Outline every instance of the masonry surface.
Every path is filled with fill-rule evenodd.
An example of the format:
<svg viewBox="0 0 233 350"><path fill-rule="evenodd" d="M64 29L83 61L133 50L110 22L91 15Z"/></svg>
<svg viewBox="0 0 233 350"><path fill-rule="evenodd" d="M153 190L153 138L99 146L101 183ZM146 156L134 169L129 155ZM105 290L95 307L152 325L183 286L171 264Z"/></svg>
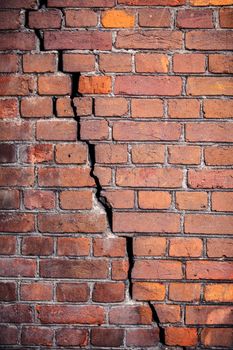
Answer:
<svg viewBox="0 0 233 350"><path fill-rule="evenodd" d="M233 347L232 318L233 287L231 283L233 275L233 169L233 77L233 0L0 0L0 290L0 349L40 350L51 349L228 349Z"/></svg>

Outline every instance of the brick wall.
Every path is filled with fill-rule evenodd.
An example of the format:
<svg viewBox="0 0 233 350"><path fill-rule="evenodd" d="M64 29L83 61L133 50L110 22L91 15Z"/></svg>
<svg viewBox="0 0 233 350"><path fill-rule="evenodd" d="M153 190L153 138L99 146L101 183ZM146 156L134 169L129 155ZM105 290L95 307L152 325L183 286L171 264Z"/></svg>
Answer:
<svg viewBox="0 0 233 350"><path fill-rule="evenodd" d="M0 159L3 164L0 170L0 329L0 348L5 349L118 349L177 348L212 349L233 347L231 302L233 298L232 277L233 191L233 146L233 102L230 98L233 93L233 59L230 51L233 47L233 0L222 0L0 0L0 141Z"/></svg>

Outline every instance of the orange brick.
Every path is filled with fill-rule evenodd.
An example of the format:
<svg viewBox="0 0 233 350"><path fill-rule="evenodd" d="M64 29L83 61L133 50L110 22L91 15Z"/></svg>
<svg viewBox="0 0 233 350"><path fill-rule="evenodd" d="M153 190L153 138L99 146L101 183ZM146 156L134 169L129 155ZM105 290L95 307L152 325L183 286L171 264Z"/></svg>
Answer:
<svg viewBox="0 0 233 350"><path fill-rule="evenodd" d="M171 195L169 192L155 191L139 191L138 195L139 207L143 209L167 209L170 207L171 203Z"/></svg>
<svg viewBox="0 0 233 350"><path fill-rule="evenodd" d="M216 239L212 238L214 239L208 239L207 242L207 256L210 257L218 257L222 258L229 257L233 257L233 240L229 238L230 239Z"/></svg>
<svg viewBox="0 0 233 350"><path fill-rule="evenodd" d="M169 146L168 149L168 162L172 164L200 164L201 158L201 148L197 146Z"/></svg>
<svg viewBox="0 0 233 350"><path fill-rule="evenodd" d="M168 100L168 116L171 118L181 118L179 119L188 118L199 118L200 116L200 103L198 100L194 99L177 99L175 100L172 99Z"/></svg>
<svg viewBox="0 0 233 350"><path fill-rule="evenodd" d="M207 118L233 118L233 101L224 99L225 100L217 99L206 99L208 100L204 100L203 111L204 109L204 117Z"/></svg>
<svg viewBox="0 0 233 350"><path fill-rule="evenodd" d="M206 192L176 192L176 207L181 210L202 210L207 209L208 205L208 197Z"/></svg>
<svg viewBox="0 0 233 350"><path fill-rule="evenodd" d="M145 260L136 260L134 266L132 273L132 277L136 279L145 279L145 275L147 280L156 279L181 279L183 275L182 270L182 266L180 261L170 260L147 260L143 259Z"/></svg>
<svg viewBox="0 0 233 350"><path fill-rule="evenodd" d="M107 28L128 28L133 27L135 22L135 18L133 13L125 10L111 9L113 10L108 10L102 13L102 17L101 21L103 26Z"/></svg>
<svg viewBox="0 0 233 350"><path fill-rule="evenodd" d="M165 255L166 247L166 239L161 237L135 237L133 241L133 251L134 255L139 256L163 256Z"/></svg>
<svg viewBox="0 0 233 350"><path fill-rule="evenodd" d="M214 147L209 147L205 148L204 155L205 159L205 163L208 165L232 165L233 163L233 147L229 147L213 146Z"/></svg>
<svg viewBox="0 0 233 350"><path fill-rule="evenodd" d="M205 55L201 54L174 54L173 59L173 71L177 73L204 73L205 71Z"/></svg>
<svg viewBox="0 0 233 350"><path fill-rule="evenodd" d="M194 301L198 301L200 300L201 288L201 284L193 283L170 283L169 288L169 299L175 301L186 301L190 302Z"/></svg>
<svg viewBox="0 0 233 350"><path fill-rule="evenodd" d="M87 76L81 76L79 82L79 87L78 89L79 93L88 94L106 94L110 93L112 88L111 83L112 85L112 79L111 77L103 76L91 76L93 77Z"/></svg>
<svg viewBox="0 0 233 350"><path fill-rule="evenodd" d="M232 322L232 316L231 309L233 309L229 306L217 306L210 305L206 306L186 306L186 322L188 325L191 324L195 325L206 324L210 325L221 324L231 324Z"/></svg>
<svg viewBox="0 0 233 350"><path fill-rule="evenodd" d="M201 239L195 238L171 238L170 241L169 254L170 256L181 257L198 257L202 255L203 246L202 241Z"/></svg>
<svg viewBox="0 0 233 350"><path fill-rule="evenodd" d="M233 343L233 339L232 328L206 328L202 330L201 337L201 341L205 346L209 347L213 346L215 347L219 346L224 347L231 347Z"/></svg>
<svg viewBox="0 0 233 350"><path fill-rule="evenodd" d="M192 142L209 142L207 141L214 142L233 142L233 124L229 122L230 123L200 123L186 124L186 140Z"/></svg>
<svg viewBox="0 0 233 350"><path fill-rule="evenodd" d="M227 280L232 280L233 278L233 272L232 268L233 266L232 262L211 261L203 260L196 261L192 260L194 261L188 261L186 264L186 275L187 279L192 279L199 280L203 279L216 280L226 279Z"/></svg>
<svg viewBox="0 0 233 350"><path fill-rule="evenodd" d="M169 63L167 55L163 54L153 54L149 53L145 54L143 53L139 53L135 55L136 72L156 73L154 72L164 73L168 72Z"/></svg>
<svg viewBox="0 0 233 350"><path fill-rule="evenodd" d="M132 162L134 163L147 164L164 163L165 153L165 149L164 145L146 144L135 144L137 145L132 145Z"/></svg>
<svg viewBox="0 0 233 350"><path fill-rule="evenodd" d="M164 300L165 296L165 285L161 284L162 283L142 282L134 282L133 285L133 299L136 300L146 301L147 300L156 300L156 301L160 300Z"/></svg>
<svg viewBox="0 0 233 350"><path fill-rule="evenodd" d="M214 192L216 193L212 193L212 210L217 211L233 211L233 192Z"/></svg>
<svg viewBox="0 0 233 350"><path fill-rule="evenodd" d="M205 96L218 95L233 95L233 78L217 77L219 78L213 77L188 77L187 84L187 94L190 95L196 96L201 95L199 96L207 95Z"/></svg>
<svg viewBox="0 0 233 350"><path fill-rule="evenodd" d="M107 54L100 54L99 57L99 66L101 71L104 72L131 72L132 68L131 63L131 55L129 54L114 53L111 53Z"/></svg>
<svg viewBox="0 0 233 350"><path fill-rule="evenodd" d="M233 285L227 284L209 284L211 285L206 285L204 289L204 296L206 301L219 302L233 302Z"/></svg>
<svg viewBox="0 0 233 350"><path fill-rule="evenodd" d="M198 339L197 329L185 328L171 327L165 329L165 341L167 345L189 346L193 346L197 345Z"/></svg>
<svg viewBox="0 0 233 350"><path fill-rule="evenodd" d="M233 1L231 0L191 0L191 5L196 6L206 6L210 5L217 6L228 5L232 5L233 3Z"/></svg>
<svg viewBox="0 0 233 350"><path fill-rule="evenodd" d="M163 117L163 101L159 99L132 99L131 103L132 117L135 118L142 118L146 117L151 118Z"/></svg>
<svg viewBox="0 0 233 350"><path fill-rule="evenodd" d="M181 310L179 305L173 305L169 304L167 305L163 303L164 304L153 304L153 308L154 307L159 319L161 323L179 323L181 320Z"/></svg>

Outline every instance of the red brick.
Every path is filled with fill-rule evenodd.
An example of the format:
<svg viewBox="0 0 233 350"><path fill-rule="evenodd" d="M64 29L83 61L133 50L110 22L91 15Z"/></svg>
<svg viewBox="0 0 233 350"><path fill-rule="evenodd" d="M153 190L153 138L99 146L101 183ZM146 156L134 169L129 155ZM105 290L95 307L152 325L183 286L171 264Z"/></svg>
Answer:
<svg viewBox="0 0 233 350"><path fill-rule="evenodd" d="M157 191L140 191L138 194L138 203L140 208L143 209L167 209L170 207L171 203L171 196L169 192Z"/></svg>
<svg viewBox="0 0 233 350"><path fill-rule="evenodd" d="M54 251L53 244L53 238L49 237L33 236L31 237L24 237L22 241L22 253L23 255L27 255L44 256L53 254L53 249Z"/></svg>
<svg viewBox="0 0 233 350"><path fill-rule="evenodd" d="M219 214L218 216L209 214L187 214L185 220L185 232L187 233L191 233L214 234L232 234L232 223L233 225L232 217L224 215L220 216Z"/></svg>
<svg viewBox="0 0 233 350"><path fill-rule="evenodd" d="M0 162L3 163L14 163L16 160L16 149L13 144L5 144L1 143L0 154ZM0 205L1 207L1 203Z"/></svg>
<svg viewBox="0 0 233 350"><path fill-rule="evenodd" d="M104 143L106 144L99 144L95 146L96 157L96 161L97 163L110 164L118 164L127 163L128 160L127 145L117 144L110 144Z"/></svg>
<svg viewBox="0 0 233 350"><path fill-rule="evenodd" d="M25 145L20 147L19 150L20 159L22 162L35 164L33 163L45 163L49 162L53 160L53 145L49 144L36 144L27 146Z"/></svg>
<svg viewBox="0 0 233 350"><path fill-rule="evenodd" d="M233 116L232 109L233 111L233 101L224 99L225 100L219 99L209 99L202 102L204 102L203 107L204 117L207 118L232 118Z"/></svg>
<svg viewBox="0 0 233 350"><path fill-rule="evenodd" d="M15 190L0 190L0 209L15 209L19 208L20 202L19 191Z"/></svg>
<svg viewBox="0 0 233 350"><path fill-rule="evenodd" d="M77 125L76 121L72 120L66 121L58 121L54 120L46 121L42 120L37 122L36 127L36 134L37 140L54 140L75 141L77 138Z"/></svg>
<svg viewBox="0 0 233 350"><path fill-rule="evenodd" d="M171 14L169 10L164 8L162 9L147 9L139 10L139 26L144 27L160 27L158 28L166 27L170 27L171 25Z"/></svg>
<svg viewBox="0 0 233 350"><path fill-rule="evenodd" d="M134 255L139 256L164 256L166 251L166 239L162 237L135 237L133 241L133 251Z"/></svg>
<svg viewBox="0 0 233 350"><path fill-rule="evenodd" d="M208 239L207 242L207 256L210 257L217 257L222 258L229 257L233 257L233 240L231 239L222 239L220 240L219 238L215 239L214 238L212 239Z"/></svg>
<svg viewBox="0 0 233 350"><path fill-rule="evenodd" d="M143 72L150 73L159 72L164 73L168 72L168 68L169 64L168 57L164 54L149 54L139 53L135 55L136 72Z"/></svg>
<svg viewBox="0 0 233 350"><path fill-rule="evenodd" d="M105 72L131 72L132 68L131 63L131 55L129 54L114 53L111 53L107 54L100 54L99 57L99 63L100 71Z"/></svg>
<svg viewBox="0 0 233 350"><path fill-rule="evenodd" d="M41 168L38 173L39 177L39 185L45 187L49 186L50 187L89 187L94 186L94 181L92 177L90 177L90 169L86 168L72 167L74 168L56 168L49 167L45 168Z"/></svg>
<svg viewBox="0 0 233 350"><path fill-rule="evenodd" d="M3 301L15 301L17 296L16 295L16 284L13 282L2 282L4 281L0 282L0 300ZM1 331L0 333L1 335Z"/></svg>
<svg viewBox="0 0 233 350"><path fill-rule="evenodd" d="M72 100L69 96L67 97L60 97L56 99L56 116L59 117L74 117L74 111L72 106L71 105ZM74 103L74 98L73 101Z"/></svg>
<svg viewBox="0 0 233 350"><path fill-rule="evenodd" d="M209 71L213 73L224 73L228 74L233 73L233 56L227 55L218 55L214 54L216 55L209 55Z"/></svg>
<svg viewBox="0 0 233 350"><path fill-rule="evenodd" d="M129 28L134 27L135 23L135 16L133 12L129 11L126 9L111 9L103 12L101 18L101 22L103 27L108 28Z"/></svg>
<svg viewBox="0 0 233 350"><path fill-rule="evenodd" d="M145 279L145 275L147 279L147 280L156 279L181 279L183 274L182 269L181 262L177 261L161 260L136 260L134 266L132 274L132 277L138 279Z"/></svg>
<svg viewBox="0 0 233 350"><path fill-rule="evenodd" d="M233 286L228 284L209 284L211 285L206 285L204 289L204 297L206 301L219 302L232 302L233 300Z"/></svg>
<svg viewBox="0 0 233 350"><path fill-rule="evenodd" d="M186 271L187 279L208 279L212 280L219 279L232 279L233 277L232 263L230 262L209 261L205 261L201 260L203 261L189 261L187 262Z"/></svg>
<svg viewBox="0 0 233 350"><path fill-rule="evenodd" d="M189 324L199 325L202 324L212 325L217 324L231 324L232 322L232 316L231 309L233 308L226 306L186 306L186 323Z"/></svg>
<svg viewBox="0 0 233 350"><path fill-rule="evenodd" d="M124 300L125 294L125 284L122 282L116 283L108 282L102 283L104 282L100 283L95 283L92 296L92 300L95 302L106 303L111 303L120 302Z"/></svg>
<svg viewBox="0 0 233 350"><path fill-rule="evenodd" d="M113 347L117 347L123 345L124 337L124 330L122 329L101 328L100 328L96 328L91 330L91 343L96 346L102 346L106 347L110 346Z"/></svg>
<svg viewBox="0 0 233 350"><path fill-rule="evenodd" d="M105 120L82 120L80 124L81 141L82 140L104 140L108 139L109 135L109 129L108 122Z"/></svg>
<svg viewBox="0 0 233 350"><path fill-rule="evenodd" d="M37 4L37 1L35 0L21 0L19 4L18 0L0 0L1 8L8 8L12 9L13 8L23 8L28 9L35 8Z"/></svg>
<svg viewBox="0 0 233 350"><path fill-rule="evenodd" d="M30 76L24 75L25 76L19 75L17 76L0 76L0 95L3 96L8 96L6 95L13 96L24 96L28 95L33 92L34 92L35 88L35 78ZM0 36L1 38L1 33Z"/></svg>
<svg viewBox="0 0 233 350"><path fill-rule="evenodd" d="M131 109L132 117L135 118L158 118L163 117L163 101L159 99L132 99L131 104Z"/></svg>
<svg viewBox="0 0 233 350"><path fill-rule="evenodd" d="M152 5L167 6L179 6L185 4L185 0L147 0L118 0L119 3L122 4L133 6L148 6Z"/></svg>
<svg viewBox="0 0 233 350"><path fill-rule="evenodd" d="M22 332L22 344L25 345L35 345L48 346L52 346L53 344L53 333L54 333L53 329L49 328L34 326L31 326L27 327L23 327Z"/></svg>
<svg viewBox="0 0 233 350"><path fill-rule="evenodd" d="M0 267L1 267L0 271L0 275L6 277L6 276L13 277L35 277L36 271L36 261L31 259L21 258L4 258L0 260Z"/></svg>
<svg viewBox="0 0 233 350"><path fill-rule="evenodd" d="M89 254L90 250L90 240L91 239L78 237L79 238L67 237L61 238L59 237L57 241L57 255L62 256L86 256Z"/></svg>
<svg viewBox="0 0 233 350"><path fill-rule="evenodd" d="M211 9L203 9L197 10L189 9L191 10L186 9L178 11L177 18L177 27L180 28L213 28L213 24L212 20L213 12Z"/></svg>
<svg viewBox="0 0 233 350"><path fill-rule="evenodd" d="M85 144L79 143L74 143L72 144L58 144L56 147L56 162L58 163L65 164L69 164L73 163L78 164L82 164L86 163L87 159L87 147Z"/></svg>
<svg viewBox="0 0 233 350"><path fill-rule="evenodd" d="M126 252L126 242L125 238L117 237L119 238L112 238L104 239L98 238L94 239L93 244L93 246L94 256L101 257L99 256L106 257L124 257Z"/></svg>
<svg viewBox="0 0 233 350"><path fill-rule="evenodd" d="M119 31L117 35L115 47L119 49L149 49L170 50L174 50L182 48L182 33L178 31L163 30L137 31L123 30L125 31Z"/></svg>
<svg viewBox="0 0 233 350"><path fill-rule="evenodd" d="M108 190L102 191L103 196L105 197L112 208L119 209L133 208L134 206L134 192L130 190L120 190L116 189L118 190Z"/></svg>
<svg viewBox="0 0 233 350"><path fill-rule="evenodd" d="M80 214L75 214L40 214L38 220L39 218L39 231L42 232L70 232L70 233L74 232L97 233L101 233L105 230L106 226L106 219L105 215L97 213L90 213Z"/></svg>
<svg viewBox="0 0 233 350"><path fill-rule="evenodd" d="M0 72L5 73L13 73L18 71L19 62L18 61L18 56L15 54L0 54Z"/></svg>
<svg viewBox="0 0 233 350"><path fill-rule="evenodd" d="M205 96L218 95L232 95L233 93L233 78L219 77L218 78L214 77L188 77L187 84L187 95L191 95L195 96L202 95L200 96L207 95Z"/></svg>
<svg viewBox="0 0 233 350"><path fill-rule="evenodd" d="M157 76L137 76L120 76L116 77L114 91L116 95L136 95L159 96L164 95L175 96L181 93L181 77Z"/></svg>
<svg viewBox="0 0 233 350"><path fill-rule="evenodd" d="M54 208L55 206L55 193L51 191L31 190L27 190L25 191L24 192L24 204L26 208L31 210L36 209L40 209L49 210Z"/></svg>
<svg viewBox="0 0 233 350"><path fill-rule="evenodd" d="M202 210L207 209L208 205L208 197L206 192L176 192L176 205L177 209L184 210Z"/></svg>
<svg viewBox="0 0 233 350"><path fill-rule="evenodd" d="M150 168L121 168L117 169L116 177L116 181L117 185L124 187L151 187L172 188L181 187L182 181L182 173L180 169L164 168L165 169L154 168Z"/></svg>
<svg viewBox="0 0 233 350"><path fill-rule="evenodd" d="M88 300L90 292L87 283L58 283L57 285L56 294L57 300L63 302L84 302Z"/></svg>
<svg viewBox="0 0 233 350"><path fill-rule="evenodd" d="M17 117L18 113L18 102L16 98L9 98L7 99L1 99L0 102L0 118L12 118Z"/></svg>
<svg viewBox="0 0 233 350"><path fill-rule="evenodd" d="M133 285L133 299L136 300L142 301L151 300L164 300L165 298L165 285L161 284L162 283L142 282L134 282Z"/></svg>
<svg viewBox="0 0 233 350"><path fill-rule="evenodd" d="M65 328L61 328L56 330L56 341L57 345L64 346L80 346L82 347L87 345L88 343L88 331L85 329Z"/></svg>
<svg viewBox="0 0 233 350"><path fill-rule="evenodd" d="M195 123L191 124L191 123L186 125L186 140L192 142L233 142L233 124L231 123Z"/></svg>
<svg viewBox="0 0 233 350"><path fill-rule="evenodd" d="M217 211L233 211L233 192L215 192L217 193L212 193L212 210Z"/></svg>
<svg viewBox="0 0 233 350"><path fill-rule="evenodd" d="M194 99L179 99L175 100L172 99L168 100L168 116L171 118L181 118L179 119L188 118L199 118L200 116L200 103L198 100Z"/></svg>
<svg viewBox="0 0 233 350"><path fill-rule="evenodd" d="M28 141L32 140L33 136L33 128L31 123L27 122L23 122L19 121L21 122L1 122L0 127L0 140L3 141Z"/></svg>
<svg viewBox="0 0 233 350"><path fill-rule="evenodd" d="M181 321L181 309L179 305L163 304L165 303L161 304L153 304L153 306L156 312L161 323L180 323Z"/></svg>
<svg viewBox="0 0 233 350"><path fill-rule="evenodd" d="M34 33L20 32L1 32L0 35L0 50L19 50L28 51L35 50L36 48L36 37Z"/></svg>
<svg viewBox="0 0 233 350"><path fill-rule="evenodd" d="M30 232L34 231L34 215L30 213L11 213L7 214L1 213L0 218L0 231L5 232Z"/></svg>
<svg viewBox="0 0 233 350"><path fill-rule="evenodd" d="M18 336L18 329L14 326L7 326L1 325L0 328L0 343L3 345L13 345L17 344Z"/></svg>
<svg viewBox="0 0 233 350"><path fill-rule="evenodd" d="M46 50L74 50L72 49L79 50L111 50L112 46L112 34L109 32L89 31L91 32L82 31L78 32L66 31L48 31L44 33L44 45Z"/></svg>
<svg viewBox="0 0 233 350"><path fill-rule="evenodd" d="M201 335L201 340L202 344L208 347L213 346L231 347L233 342L233 338L232 329L222 328L207 328L202 330Z"/></svg>
<svg viewBox="0 0 233 350"><path fill-rule="evenodd" d="M232 188L233 186L232 175L232 171L227 169L225 170L190 170L188 175L188 179L189 187L194 188Z"/></svg>
<svg viewBox="0 0 233 350"><path fill-rule="evenodd" d="M231 28L233 27L232 23L233 17L233 12L232 8L221 8L219 12L220 26L223 28ZM227 0L231 2L229 3L232 4L232 2L233 1Z"/></svg>
<svg viewBox="0 0 233 350"><path fill-rule="evenodd" d="M95 59L94 55L88 54L76 54L64 53L63 56L63 68L64 72L86 72L95 71Z"/></svg>
<svg viewBox="0 0 233 350"><path fill-rule="evenodd" d="M48 117L52 116L53 112L53 108L52 99L49 97L30 97L26 98L21 99L21 113L22 117L34 117L32 118L39 117Z"/></svg>
<svg viewBox="0 0 233 350"><path fill-rule="evenodd" d="M38 305L36 308L38 313L38 317L41 323L45 324L49 323L66 324L95 324L99 325L104 323L104 311L103 307L99 306L90 305L84 306L60 305Z"/></svg>
<svg viewBox="0 0 233 350"><path fill-rule="evenodd" d="M3 305L0 305L0 319L1 323L20 323L18 324L25 323L31 323L33 320L33 311L31 306L30 305L22 304L17 304L19 305L13 304L7 304Z"/></svg>
<svg viewBox="0 0 233 350"><path fill-rule="evenodd" d="M97 20L98 20L96 12L95 12L91 10L66 10L65 13L65 18L66 26L69 27L93 27L97 25Z"/></svg>
<svg viewBox="0 0 233 350"><path fill-rule="evenodd" d="M112 185L112 169L107 167L101 167L97 165L98 166L95 166L94 174L98 177L99 181L102 186L108 186Z"/></svg>
<svg viewBox="0 0 233 350"><path fill-rule="evenodd" d="M173 328L166 328L165 331L165 341L167 345L190 346L194 346L197 345L198 339L198 335L196 330L197 329L172 327Z"/></svg>
<svg viewBox="0 0 233 350"><path fill-rule="evenodd" d="M61 28L62 16L60 15L62 15L61 11L60 11L56 9L53 9L49 10L29 11L29 27L32 28L39 29L41 28L46 29Z"/></svg>
<svg viewBox="0 0 233 350"><path fill-rule="evenodd" d="M115 280L127 280L128 278L128 273L129 265L128 260L115 260L113 261L112 262L112 279Z"/></svg>
<svg viewBox="0 0 233 350"><path fill-rule="evenodd" d="M161 140L162 141L166 141L179 140L181 132L181 126L177 123L148 122L124 121L120 122L115 122L113 125L113 136L114 140L127 141L157 141Z"/></svg>
<svg viewBox="0 0 233 350"><path fill-rule="evenodd" d="M54 278L59 277L64 278L87 279L103 279L107 278L109 268L108 264L106 260L93 259L83 260L51 259L44 259L40 261L40 277Z"/></svg>
<svg viewBox="0 0 233 350"><path fill-rule="evenodd" d="M159 330L156 326L155 328L136 328L127 329L126 338L126 344L129 346L143 346L141 347L148 346L153 346L159 342Z"/></svg>
<svg viewBox="0 0 233 350"><path fill-rule="evenodd" d="M64 75L59 74L61 75L40 76L38 78L38 91L39 95L66 95L71 93L71 78L67 75L62 74Z"/></svg>
<svg viewBox="0 0 233 350"><path fill-rule="evenodd" d="M48 0L48 7L88 7L113 7L114 3L115 4L114 0L66 0L64 3L64 0Z"/></svg>
<svg viewBox="0 0 233 350"><path fill-rule="evenodd" d="M198 30L194 31L191 31L187 33L186 34L186 49L193 50L232 50L233 46L232 41L232 35L231 31L227 31L223 30L219 31L209 30L207 31Z"/></svg>
<svg viewBox="0 0 233 350"><path fill-rule="evenodd" d="M202 254L203 248L203 244L201 239L195 238L171 238L170 241L169 254L170 256L179 257L200 257Z"/></svg>
<svg viewBox="0 0 233 350"><path fill-rule="evenodd" d="M197 146L174 146L174 145L168 147L168 162L172 164L196 164L200 164L201 160L201 148Z"/></svg>
<svg viewBox="0 0 233 350"><path fill-rule="evenodd" d="M81 210L92 209L92 205L93 196L92 191L84 190L86 191L62 191L60 194L60 207L63 209L77 209Z"/></svg>
<svg viewBox="0 0 233 350"><path fill-rule="evenodd" d="M205 56L202 54L174 54L173 59L173 71L177 73L204 73L205 71ZM191 103L192 99L190 102Z"/></svg>
<svg viewBox="0 0 233 350"><path fill-rule="evenodd" d="M45 301L52 300L53 298L53 286L51 283L35 282L31 282L29 283L25 283L21 284L21 289L20 294L21 300L30 301Z"/></svg>
<svg viewBox="0 0 233 350"><path fill-rule="evenodd" d="M0 185L3 186L28 186L33 185L34 181L34 169L32 168L26 168L20 167L22 168L10 167L2 167L0 170Z"/></svg>
<svg viewBox="0 0 233 350"><path fill-rule="evenodd" d="M190 302L194 301L198 301L200 300L201 290L201 286L200 284L190 283L170 283L169 288L169 299L175 301L186 301Z"/></svg>
<svg viewBox="0 0 233 350"><path fill-rule="evenodd" d="M12 236L5 236L1 235L0 238L0 254L5 255L15 254L16 250L16 238Z"/></svg>
<svg viewBox="0 0 233 350"><path fill-rule="evenodd" d="M95 116L109 117L113 117L122 116L128 113L128 102L127 100L123 98L103 97L98 97L96 98L95 99Z"/></svg>
<svg viewBox="0 0 233 350"><path fill-rule="evenodd" d="M226 147L216 146L212 146L214 147L209 147L205 148L204 153L205 159L205 163L208 165L232 165L233 163L233 148L231 147Z"/></svg>
<svg viewBox="0 0 233 350"><path fill-rule="evenodd" d="M149 306L118 306L120 307L115 307L110 310L109 314L110 320L110 324L119 324L132 325L137 324L144 325L148 325L152 323L152 314L151 310Z"/></svg>
<svg viewBox="0 0 233 350"><path fill-rule="evenodd" d="M50 73L55 72L57 64L56 63L56 54L44 53L42 54L31 54L23 55L23 71L27 73Z"/></svg>

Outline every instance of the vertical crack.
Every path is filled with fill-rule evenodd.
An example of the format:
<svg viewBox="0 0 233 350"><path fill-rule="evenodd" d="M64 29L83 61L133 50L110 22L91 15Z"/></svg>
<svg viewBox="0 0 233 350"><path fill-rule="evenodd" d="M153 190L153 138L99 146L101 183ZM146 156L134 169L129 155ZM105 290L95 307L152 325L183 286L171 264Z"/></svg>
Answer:
<svg viewBox="0 0 233 350"><path fill-rule="evenodd" d="M44 7L47 7L47 0L39 0L38 9L40 9Z"/></svg>
<svg viewBox="0 0 233 350"><path fill-rule="evenodd" d="M152 301L148 301L148 304L151 310L152 314L152 318L153 320L157 325L159 329L159 337L160 343L164 345L165 343L165 331L163 327L162 327L157 313L152 303L150 302Z"/></svg>
<svg viewBox="0 0 233 350"><path fill-rule="evenodd" d="M129 290L128 288L129 292L130 299L133 299L133 295L132 291L133 287L132 278L132 271L134 266L134 262L133 245L133 237L125 236L126 242L126 246L128 259L129 267L128 272Z"/></svg>

